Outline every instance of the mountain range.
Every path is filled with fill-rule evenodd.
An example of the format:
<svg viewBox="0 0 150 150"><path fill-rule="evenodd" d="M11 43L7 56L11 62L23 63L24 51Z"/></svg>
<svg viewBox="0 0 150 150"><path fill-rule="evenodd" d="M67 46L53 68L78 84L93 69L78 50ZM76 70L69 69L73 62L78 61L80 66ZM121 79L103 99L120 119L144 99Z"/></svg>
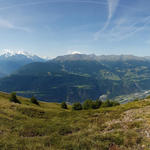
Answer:
<svg viewBox="0 0 150 150"><path fill-rule="evenodd" d="M59 56L51 60L46 61L38 57L37 62L33 62L25 64L20 67L8 76L6 76L0 79L0 90L5 92L9 92L16 91L20 95L30 97L33 95L37 97L38 99L47 101L56 102L66 101L70 102L79 101L83 101L86 99L97 99L104 95L108 95L105 97L113 99L117 96L125 95L150 89L150 57L140 57L129 55L107 55L97 56L93 54L92 55L78 54L74 54L72 55ZM30 60L34 60L30 58Z"/></svg>
<svg viewBox="0 0 150 150"><path fill-rule="evenodd" d="M0 56L0 77L3 77L12 73L21 67L27 64L34 62L42 62L46 61L46 60L36 55L32 55L26 52L20 51L18 51L14 52L16 51L5 50Z"/></svg>

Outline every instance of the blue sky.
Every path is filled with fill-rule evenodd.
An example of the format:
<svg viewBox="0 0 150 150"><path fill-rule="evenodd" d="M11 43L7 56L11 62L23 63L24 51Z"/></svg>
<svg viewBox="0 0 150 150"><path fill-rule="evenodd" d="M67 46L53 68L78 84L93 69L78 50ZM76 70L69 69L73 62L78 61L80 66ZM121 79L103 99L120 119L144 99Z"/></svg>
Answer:
<svg viewBox="0 0 150 150"><path fill-rule="evenodd" d="M6 49L15 50L21 50L37 54L43 56L47 56L54 57L59 55L63 55L78 51L82 53L94 53L98 55L107 54L132 54L140 56L145 56L150 55L150 0L0 0L0 50Z"/></svg>

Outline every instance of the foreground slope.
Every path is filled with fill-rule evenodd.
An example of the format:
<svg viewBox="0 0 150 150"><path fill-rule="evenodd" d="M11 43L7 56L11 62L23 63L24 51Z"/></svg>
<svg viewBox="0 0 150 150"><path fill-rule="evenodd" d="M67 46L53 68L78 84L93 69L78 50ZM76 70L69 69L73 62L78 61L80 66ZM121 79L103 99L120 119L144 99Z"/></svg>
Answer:
<svg viewBox="0 0 150 150"><path fill-rule="evenodd" d="M9 150L13 149L28 150L50 150L48 149L57 150L92 150L90 149L97 150L130 150L130 149L134 150L141 149L146 150L150 148L150 101L149 99L133 102L115 107L107 108L101 108L97 110L92 110L72 111L70 105L68 110L64 110L60 108L60 104L52 103L48 103L40 102L40 107L33 104L26 98L18 97L22 104L17 104L9 102L9 95L5 93L0 93L0 149Z"/></svg>

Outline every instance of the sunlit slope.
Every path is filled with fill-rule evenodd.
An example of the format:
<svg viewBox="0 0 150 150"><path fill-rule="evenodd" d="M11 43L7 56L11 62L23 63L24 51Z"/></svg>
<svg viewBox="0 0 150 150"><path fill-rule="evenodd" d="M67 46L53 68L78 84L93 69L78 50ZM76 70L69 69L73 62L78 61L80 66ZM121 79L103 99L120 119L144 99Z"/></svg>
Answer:
<svg viewBox="0 0 150 150"><path fill-rule="evenodd" d="M0 93L0 149L9 150L13 149L16 150L20 149L21 150L57 150L61 149L66 150L109 150L107 149L114 150L114 149L121 150L126 150L149 149L150 144L150 100L147 99L109 108L101 108L97 110L92 110L72 111L70 105L68 110L61 109L60 104L54 103L48 103L40 102L40 106L35 105L31 103L29 99L18 97L22 104L16 104L9 101L9 95L5 93Z"/></svg>

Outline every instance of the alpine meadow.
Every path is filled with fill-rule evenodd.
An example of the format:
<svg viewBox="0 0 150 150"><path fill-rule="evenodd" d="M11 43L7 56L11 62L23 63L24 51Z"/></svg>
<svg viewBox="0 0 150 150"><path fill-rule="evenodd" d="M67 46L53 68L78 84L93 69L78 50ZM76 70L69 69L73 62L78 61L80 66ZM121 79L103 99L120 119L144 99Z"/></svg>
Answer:
<svg viewBox="0 0 150 150"><path fill-rule="evenodd" d="M0 0L0 150L150 150L150 10L150 0L42 0Z"/></svg>

